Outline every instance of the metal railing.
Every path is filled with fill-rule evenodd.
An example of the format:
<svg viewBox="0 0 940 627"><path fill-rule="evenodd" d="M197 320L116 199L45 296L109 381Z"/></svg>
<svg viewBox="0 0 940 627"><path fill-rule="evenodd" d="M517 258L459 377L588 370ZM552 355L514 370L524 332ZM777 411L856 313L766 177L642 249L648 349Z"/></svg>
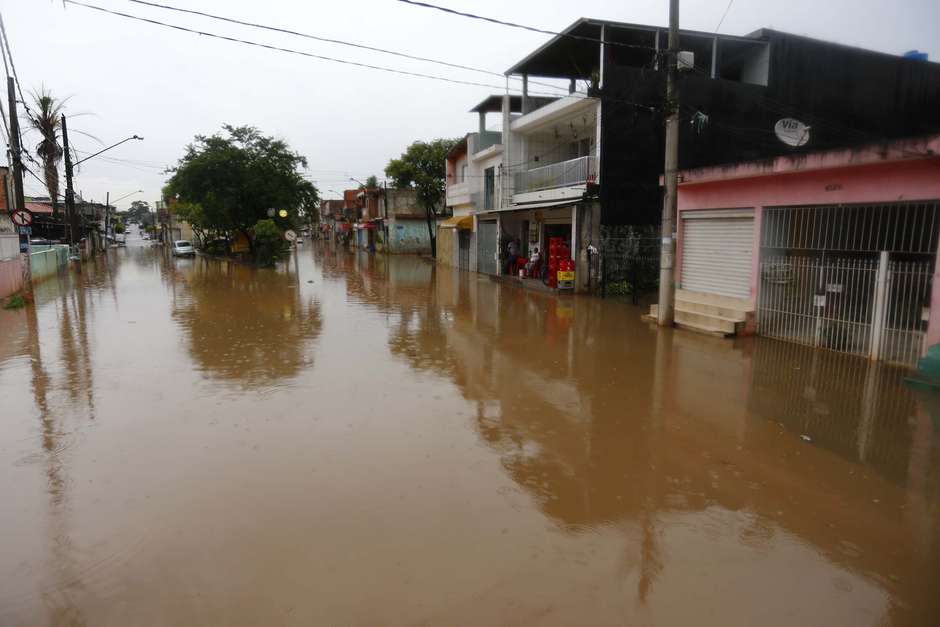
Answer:
<svg viewBox="0 0 940 627"><path fill-rule="evenodd" d="M758 313L758 332L765 336L909 366L913 366L923 351L927 327L925 309L929 307L933 266L933 258L913 261L893 261L885 251L881 258L834 258L799 256L766 258L761 264L761 284Z"/></svg>
<svg viewBox="0 0 940 627"><path fill-rule="evenodd" d="M521 193L579 185L596 180L596 156L586 156L514 173L514 193Z"/></svg>

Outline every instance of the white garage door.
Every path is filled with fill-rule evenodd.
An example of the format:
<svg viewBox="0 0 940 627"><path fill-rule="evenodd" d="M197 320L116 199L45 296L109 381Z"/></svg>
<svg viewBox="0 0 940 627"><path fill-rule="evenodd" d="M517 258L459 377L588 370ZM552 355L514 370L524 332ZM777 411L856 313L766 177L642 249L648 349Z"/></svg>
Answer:
<svg viewBox="0 0 940 627"><path fill-rule="evenodd" d="M753 211L735 211L682 212L683 234L681 280L681 289L744 298L749 298L752 267L754 228Z"/></svg>

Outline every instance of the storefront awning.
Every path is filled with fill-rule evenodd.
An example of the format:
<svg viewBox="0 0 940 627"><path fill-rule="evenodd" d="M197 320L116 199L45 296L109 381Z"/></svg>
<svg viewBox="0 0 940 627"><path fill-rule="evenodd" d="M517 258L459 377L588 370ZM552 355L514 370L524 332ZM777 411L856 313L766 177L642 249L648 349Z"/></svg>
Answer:
<svg viewBox="0 0 940 627"><path fill-rule="evenodd" d="M572 206L582 201L581 198L537 202L515 205L501 209L497 209L479 213L488 213L493 214L506 212L519 211L534 209L541 209L566 206Z"/></svg>
<svg viewBox="0 0 940 627"><path fill-rule="evenodd" d="M472 230L473 220L472 216L454 216L438 224L439 228L453 228L465 230Z"/></svg>

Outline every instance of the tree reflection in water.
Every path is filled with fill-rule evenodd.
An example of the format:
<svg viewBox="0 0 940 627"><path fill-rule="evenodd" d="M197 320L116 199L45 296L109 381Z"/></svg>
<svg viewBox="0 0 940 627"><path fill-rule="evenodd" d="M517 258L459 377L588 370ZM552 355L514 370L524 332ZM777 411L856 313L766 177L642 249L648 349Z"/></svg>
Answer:
<svg viewBox="0 0 940 627"><path fill-rule="evenodd" d="M322 325L319 303L312 299L302 300L294 276L271 269L258 269L231 263L198 258L189 271L185 271L173 279L173 318L186 334L190 352L197 366L210 377L230 381L251 388L270 386L296 375L312 364L311 342L319 336Z"/></svg>

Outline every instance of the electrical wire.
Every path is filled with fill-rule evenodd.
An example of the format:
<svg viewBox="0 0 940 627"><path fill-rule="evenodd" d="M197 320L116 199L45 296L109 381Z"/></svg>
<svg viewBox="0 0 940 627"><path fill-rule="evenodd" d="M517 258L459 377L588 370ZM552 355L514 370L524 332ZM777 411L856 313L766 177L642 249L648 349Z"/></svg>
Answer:
<svg viewBox="0 0 940 627"><path fill-rule="evenodd" d="M321 55L292 49L199 30L117 11L75 0L62 0L67 4L78 6L109 14L189 33L271 50L337 63L403 75L440 81L455 84L482 87L490 89L503 90L504 86L462 80L404 70ZM556 97L558 94L543 94Z"/></svg>
<svg viewBox="0 0 940 627"><path fill-rule="evenodd" d="M397 0L401 2L418 7L432 9L446 13L468 18L484 21L495 24L563 38L629 48L648 50L658 53L663 52L652 46L619 42L555 31L540 28L478 15L432 4L415 0Z"/></svg>
<svg viewBox="0 0 940 627"><path fill-rule="evenodd" d="M714 32L717 34L720 29L732 6L735 0L730 0L723 14L716 27Z"/></svg>
<svg viewBox="0 0 940 627"><path fill-rule="evenodd" d="M289 29L261 24L190 9L172 6L144 0L127 0L128 2L182 13L195 15L221 21L263 30L292 35L313 40L356 48L444 66L452 68L475 72L503 78L503 73L480 68L386 49L352 42L305 33ZM531 81L529 83L560 90L565 90L563 86ZM522 79L519 77L510 77L517 81Z"/></svg>

